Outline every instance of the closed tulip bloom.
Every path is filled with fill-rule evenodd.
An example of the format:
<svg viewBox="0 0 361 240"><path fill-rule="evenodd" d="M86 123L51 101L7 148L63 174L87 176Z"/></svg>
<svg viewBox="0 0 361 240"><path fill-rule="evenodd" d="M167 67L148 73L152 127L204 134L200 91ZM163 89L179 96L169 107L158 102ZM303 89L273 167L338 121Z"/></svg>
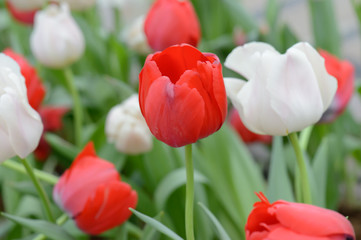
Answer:
<svg viewBox="0 0 361 240"><path fill-rule="evenodd" d="M318 51L325 60L325 64L327 72L331 75L335 77L338 83L338 86L335 97L332 102L330 106L321 118L321 122L330 122L334 120L341 114L342 114L351 98L354 90L354 80L355 78L353 65L348 61L344 61L340 60L336 57L329 53L323 50Z"/></svg>
<svg viewBox="0 0 361 240"><path fill-rule="evenodd" d="M83 34L74 20L71 15L67 5L63 3L59 6L51 4L45 10L37 12L35 19L34 29L31 35L30 42L32 52L38 61L44 65L51 68L63 68L78 60L83 54L85 46Z"/></svg>
<svg viewBox="0 0 361 240"><path fill-rule="evenodd" d="M198 50L190 45L184 44L170 47L163 51L148 56L139 77L140 81L139 92L139 102L142 113L151 131L156 138L173 147L178 147L193 143L202 138L206 137L219 129L224 122L227 112L227 102L222 74L222 68L217 56L210 53L202 53Z"/></svg>
<svg viewBox="0 0 361 240"><path fill-rule="evenodd" d="M324 59L307 43L303 42L296 44L287 50L286 54L280 54L271 46L265 43L253 42L236 48L230 54L226 59L225 66L244 76L248 81L232 78L225 78L225 82L227 93L235 107L238 111L244 124L253 132L260 134L285 136L293 132L299 131L317 122L329 106L333 98L337 88L337 83L336 79L328 74L324 65Z"/></svg>
<svg viewBox="0 0 361 240"><path fill-rule="evenodd" d="M19 65L11 58L0 52L0 143L0 162L17 155L24 158L36 148L43 130L43 125L39 115L29 104L26 91L25 80L20 71Z"/></svg>
<svg viewBox="0 0 361 240"><path fill-rule="evenodd" d="M129 154L137 154L146 152L152 149L153 143L152 135L150 131L140 110L138 96L138 94L134 94L124 102L112 108L108 114L106 121L105 129L108 141L114 143L116 148L121 152Z"/></svg>
<svg viewBox="0 0 361 240"><path fill-rule="evenodd" d="M6 2L10 4L19 11L25 11L23 12L30 11L42 8L46 1L44 0L6 0Z"/></svg>
<svg viewBox="0 0 361 240"><path fill-rule="evenodd" d="M270 240L281 240L285 239L300 240L355 240L355 234L351 223L343 216L337 212L312 205L290 202L279 200L271 204L262 193L257 194L261 201L255 203L253 209L249 215L245 228L246 232L246 240L261 240L265 239Z"/></svg>
<svg viewBox="0 0 361 240"><path fill-rule="evenodd" d="M113 164L96 156L93 144L89 143L76 158L69 169L61 176L53 191L53 197L56 203L72 217L78 227L83 231L89 234L96 235L121 224L127 220L131 214L130 208L135 208L137 201L137 193L127 184L121 181L120 176Z"/></svg>
<svg viewBox="0 0 361 240"><path fill-rule="evenodd" d="M23 6L18 4L17 5L13 4L16 2L14 1L7 0L5 3L6 6L12 17L19 22L28 25L32 25L34 22L34 18L37 11L38 9L39 11L40 7L32 8L29 9L25 8L18 8L18 6Z"/></svg>
<svg viewBox="0 0 361 240"><path fill-rule="evenodd" d="M247 128L243 123L236 109L232 109L229 115L229 122L233 128L238 134L242 139L244 143L248 144L257 142L261 142L267 144L271 143L272 139L272 137L268 135L262 135L254 133L247 129Z"/></svg>
<svg viewBox="0 0 361 240"><path fill-rule="evenodd" d="M36 110L38 110L45 96L46 92L45 88L40 79L37 73L35 68L31 65L30 64L25 57L21 55L16 53L12 50L8 48L3 51L3 53L10 57L17 62L20 68L21 73L24 77L27 90L28 101L32 108Z"/></svg>
<svg viewBox="0 0 361 240"><path fill-rule="evenodd" d="M146 17L144 27L146 37L151 48L156 51L161 51L172 45L186 43L197 47L201 35L200 30L200 25L196 14L190 1L188 0L156 0L149 11Z"/></svg>

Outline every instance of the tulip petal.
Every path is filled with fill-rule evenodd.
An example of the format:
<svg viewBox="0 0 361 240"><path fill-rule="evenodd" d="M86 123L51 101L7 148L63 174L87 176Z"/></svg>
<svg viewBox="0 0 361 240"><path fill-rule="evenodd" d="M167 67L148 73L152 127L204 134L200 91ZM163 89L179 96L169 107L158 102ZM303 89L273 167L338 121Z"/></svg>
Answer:
<svg viewBox="0 0 361 240"><path fill-rule="evenodd" d="M191 89L185 85L175 85L166 77L160 77L150 86L147 97L145 100L145 109L144 116L151 131L155 137L171 146L176 147L192 143L198 140L203 123L205 114L204 102L197 89Z"/></svg>
<svg viewBox="0 0 361 240"><path fill-rule="evenodd" d="M316 236L310 235L310 236L302 234L297 233L292 231L292 230L282 227L278 227L271 231L266 238L268 240L278 240L282 239L293 240L331 240L329 236L323 236L325 237L320 236Z"/></svg>
<svg viewBox="0 0 361 240"><path fill-rule="evenodd" d="M319 90L321 94L323 106L323 111L326 111L330 104L336 92L337 88L337 80L332 76L328 74L325 68L324 59L319 55L315 49L311 47L308 43L304 42L296 44L290 49L297 49L305 54L310 62L317 79L318 79Z"/></svg>
<svg viewBox="0 0 361 240"><path fill-rule="evenodd" d="M132 190L130 186L123 182L115 181L104 185L99 186L88 199L81 213L74 218L78 227L83 230L83 231L94 235L99 234L122 223L128 219L131 214L130 208L135 208L137 201L137 196L136 192Z"/></svg>
<svg viewBox="0 0 361 240"><path fill-rule="evenodd" d="M259 61L262 54L267 51L277 52L272 46L266 43L260 42L252 42L246 44L242 46L236 47L227 57L224 64L226 67L242 75L247 78L252 78L258 70L256 66L258 61Z"/></svg>
<svg viewBox="0 0 361 240"><path fill-rule="evenodd" d="M322 236L341 235L346 234L354 237L354 232L351 223L347 221L345 217L338 213L334 211L310 205L298 203L290 203L288 204L277 205L276 216L280 223L287 228L294 232L297 232L312 236Z"/></svg>
<svg viewBox="0 0 361 240"><path fill-rule="evenodd" d="M109 162L96 157L93 144L89 143L77 157L70 168L65 172L56 185L53 192L53 197L56 203L60 206L72 216L79 214L90 195L93 193L100 184L104 184L110 181L120 180L120 177L113 164ZM84 185L82 179L86 179L88 184ZM73 200L77 198L77 202Z"/></svg>

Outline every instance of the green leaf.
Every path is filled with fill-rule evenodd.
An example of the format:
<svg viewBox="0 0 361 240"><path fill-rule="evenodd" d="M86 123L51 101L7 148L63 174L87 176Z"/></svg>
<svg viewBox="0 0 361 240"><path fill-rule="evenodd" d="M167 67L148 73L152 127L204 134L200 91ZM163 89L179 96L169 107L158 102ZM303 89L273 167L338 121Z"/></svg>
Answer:
<svg viewBox="0 0 361 240"><path fill-rule="evenodd" d="M48 133L47 133L46 132L45 137L47 141L51 146L53 148L58 152L65 157L70 158L68 159L72 160L77 156L78 152L79 152L75 146L68 142L63 139L57 135L56 134Z"/></svg>
<svg viewBox="0 0 361 240"><path fill-rule="evenodd" d="M312 19L313 32L315 39L316 47L321 48L335 55L340 56L340 51L341 39L337 23L336 16L333 5L333 1L327 0L309 0L310 11Z"/></svg>
<svg viewBox="0 0 361 240"><path fill-rule="evenodd" d="M148 224L159 231L160 232L169 237L175 240L183 240L183 239L167 227L160 222L156 220L155 219L145 215L131 208L130 209L135 215L146 223Z"/></svg>
<svg viewBox="0 0 361 240"><path fill-rule="evenodd" d="M270 164L268 186L267 191L267 195L271 203L280 199L293 202L294 201L294 197L292 189L292 185L289 177L287 173L287 168L283 146L282 137L273 137L273 143L271 160Z"/></svg>
<svg viewBox="0 0 361 240"><path fill-rule="evenodd" d="M164 209L167 200L172 193L178 188L186 184L186 170L185 168L181 168L175 170L171 172L166 176L163 179L160 183L155 191L154 196L157 207L160 210ZM197 171L195 171L194 174L194 181L197 183L207 183L208 181L206 177Z"/></svg>
<svg viewBox="0 0 361 240"><path fill-rule="evenodd" d="M149 240L156 239L157 235L159 235L159 232L154 228L151 225L147 224L146 225L144 228L142 236L142 240ZM160 221L164 215L163 212L161 212L156 216L154 218L155 220Z"/></svg>
<svg viewBox="0 0 361 240"><path fill-rule="evenodd" d="M213 214L204 204L200 203L198 203L215 226L216 227L218 236L220 240L230 240L230 238L226 232L223 227L218 220Z"/></svg>
<svg viewBox="0 0 361 240"><path fill-rule="evenodd" d="M29 228L33 230L34 231L41 233L52 239L57 240L73 240L75 239L71 236L64 230L59 226L42 220L37 220L24 218L12 215L5 213L1 213L1 215L5 217L14 222Z"/></svg>

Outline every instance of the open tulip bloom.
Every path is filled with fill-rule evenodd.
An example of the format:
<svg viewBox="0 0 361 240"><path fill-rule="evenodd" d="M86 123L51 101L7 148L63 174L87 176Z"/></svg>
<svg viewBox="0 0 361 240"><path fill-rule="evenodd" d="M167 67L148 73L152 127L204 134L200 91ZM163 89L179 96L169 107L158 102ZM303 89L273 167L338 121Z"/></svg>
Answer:
<svg viewBox="0 0 361 240"><path fill-rule="evenodd" d="M299 131L317 122L329 106L335 94L337 87L337 83L336 79L327 73L324 63L324 59L318 54L318 52L307 43L303 42L296 44L287 50L286 54L281 54L274 49L271 45L259 42L252 42L236 48L230 53L225 62L225 66L240 74L245 77L248 81L232 78L225 78L225 82L227 93L235 107L238 111L244 124L253 132L261 134L284 136L290 133Z"/></svg>
<svg viewBox="0 0 361 240"><path fill-rule="evenodd" d="M352 225L346 218L337 212L311 205L306 204L296 203L279 200L271 204L262 193L257 194L261 201L254 204L254 208L249 215L245 228L246 232L246 240L261 240L265 239L270 240L284 240L288 239L297 240L352 240L356 239Z"/></svg>

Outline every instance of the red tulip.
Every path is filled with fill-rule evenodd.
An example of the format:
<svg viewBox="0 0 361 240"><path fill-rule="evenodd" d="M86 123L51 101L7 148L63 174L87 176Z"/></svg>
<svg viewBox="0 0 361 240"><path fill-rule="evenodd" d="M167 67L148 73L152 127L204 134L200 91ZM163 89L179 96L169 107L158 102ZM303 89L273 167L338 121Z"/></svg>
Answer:
<svg viewBox="0 0 361 240"><path fill-rule="evenodd" d="M338 59L338 58L323 50L319 50L320 54L325 60L326 69L329 74L333 76L337 79L338 85L337 91L334 99L331 105L322 117L321 122L330 122L337 118L341 114L342 114L351 98L354 90L354 78L355 80L354 72L354 67L350 62L346 61L342 61Z"/></svg>
<svg viewBox="0 0 361 240"><path fill-rule="evenodd" d="M27 89L27 97L28 95L29 104L36 110L38 110L44 98L46 93L45 88L40 79L34 67L30 65L26 58L21 55L16 53L10 49L8 48L3 51L3 53L10 57L18 63L20 67L21 73L24 76Z"/></svg>
<svg viewBox="0 0 361 240"><path fill-rule="evenodd" d="M33 25L35 15L38 9L29 10L25 11L19 10L10 2L12 1L7 0L6 2L6 6L8 10L11 14L13 18L17 20L18 22L29 25Z"/></svg>
<svg viewBox="0 0 361 240"><path fill-rule="evenodd" d="M273 240L289 239L296 240L351 240L355 239L355 234L351 223L342 215L334 211L307 204L296 203L280 200L270 204L266 197L261 193L257 194L261 201L254 204L254 207L249 216L245 227L247 240L264 240L262 239Z"/></svg>
<svg viewBox="0 0 361 240"><path fill-rule="evenodd" d="M221 65L216 55L208 53L202 53L195 48L189 45L184 44L170 47L163 51L148 56L139 77L140 81L139 92L139 100L142 113L153 135L158 139L173 147L178 147L193 143L202 138L206 137L219 129L223 123L225 119L227 111L227 102L222 73Z"/></svg>
<svg viewBox="0 0 361 240"><path fill-rule="evenodd" d="M272 139L272 137L268 135L263 135L257 134L252 132L245 126L240 118L238 111L236 109L232 109L229 117L229 121L231 125L237 132L244 142L247 143L262 142L267 144L271 143Z"/></svg>
<svg viewBox="0 0 361 240"><path fill-rule="evenodd" d="M69 108L65 107L46 106L42 106L38 111L42 119L42 120L44 127L44 132L54 132L60 130L62 127L62 117L63 117L65 113L69 111ZM47 159L51 152L51 148L45 139L44 134L41 137L38 147L35 149L34 154L37 160L41 161L45 161Z"/></svg>
<svg viewBox="0 0 361 240"><path fill-rule="evenodd" d="M145 34L147 38L149 46L156 51L161 51L172 45L184 43L190 44L196 47L200 39L200 25L196 14L189 0L158 0L154 2L145 19L144 28Z"/></svg>
<svg viewBox="0 0 361 240"><path fill-rule="evenodd" d="M96 235L121 224L127 220L131 214L130 208L135 208L137 201L137 193L127 184L121 181L120 176L113 164L96 156L93 144L89 143L76 158L69 169L62 175L54 188L53 195L55 202L69 214L74 220L80 229L89 234Z"/></svg>

